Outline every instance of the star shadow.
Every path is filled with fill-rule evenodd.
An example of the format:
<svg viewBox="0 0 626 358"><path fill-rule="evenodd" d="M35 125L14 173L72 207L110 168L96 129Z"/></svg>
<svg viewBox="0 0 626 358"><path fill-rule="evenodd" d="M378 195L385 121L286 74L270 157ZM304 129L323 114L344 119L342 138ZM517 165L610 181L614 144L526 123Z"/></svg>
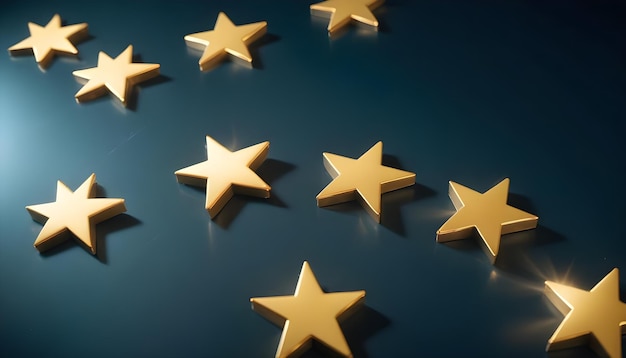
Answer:
<svg viewBox="0 0 626 358"><path fill-rule="evenodd" d="M264 67L260 54L259 48L263 46L271 44L280 40L280 36L273 34L269 33L265 33L264 35L255 41L248 45L248 49L250 53L253 60L252 63L252 67L260 70L264 69Z"/></svg>
<svg viewBox="0 0 626 358"><path fill-rule="evenodd" d="M285 208L287 207L286 203L273 191L271 191L270 197L266 199L247 196L234 195L219 213L212 220L223 229L228 229L234 220L242 210L246 203L250 201L268 204L276 207ZM296 168L293 164L278 160L272 159L266 159L256 171L258 176L271 186L273 182Z"/></svg>
<svg viewBox="0 0 626 358"><path fill-rule="evenodd" d="M395 233L403 237L406 237L406 232L404 222L401 213L401 207L409 203L435 196L437 192L430 188L421 184L417 183L412 186L387 193L382 196L381 209L381 225L382 225Z"/></svg>
<svg viewBox="0 0 626 358"><path fill-rule="evenodd" d="M581 345L574 347L560 350L552 351L546 353L547 357L552 358L581 358L596 357L600 357L593 350L586 345Z"/></svg>
<svg viewBox="0 0 626 358"><path fill-rule="evenodd" d="M348 317L340 322L340 325L354 357L369 357L365 348L366 342L369 338L390 325L391 321L381 313L370 307L363 305ZM338 354L316 341L313 344L313 348L301 355L302 358L309 358L334 357L339 356Z"/></svg>
<svg viewBox="0 0 626 358"><path fill-rule="evenodd" d="M129 228L141 224L142 222L136 218L130 215L122 213L96 225L96 237L97 249L96 256L100 262L107 264L107 253L106 246L102 243L107 235L112 232Z"/></svg>
<svg viewBox="0 0 626 358"><path fill-rule="evenodd" d="M383 194L381 202L381 225L401 236L406 238L406 232L404 222L401 213L401 208L403 205L430 197L435 196L436 192L430 188L418 183L411 186ZM395 156L383 154L382 161L382 165L394 168L403 168L400 162Z"/></svg>
<svg viewBox="0 0 626 358"><path fill-rule="evenodd" d="M518 194L514 193L509 193L508 196L507 204L514 207L534 215L538 215L534 206L529 198L523 195Z"/></svg>
<svg viewBox="0 0 626 358"><path fill-rule="evenodd" d="M127 102L125 108L134 112L136 112L138 108L138 96L141 91L145 88L172 81L172 78L164 75L160 73L159 75L145 81L136 84L132 86L130 91L128 94Z"/></svg>
<svg viewBox="0 0 626 358"><path fill-rule="evenodd" d="M537 228L520 232L503 235L498 256L494 266L501 270L530 281L536 281L543 282L545 278L530 262L528 252L531 248L550 245L567 240L564 236L542 225L538 225ZM566 272L568 268L562 267L563 271L559 268L556 268L559 272Z"/></svg>

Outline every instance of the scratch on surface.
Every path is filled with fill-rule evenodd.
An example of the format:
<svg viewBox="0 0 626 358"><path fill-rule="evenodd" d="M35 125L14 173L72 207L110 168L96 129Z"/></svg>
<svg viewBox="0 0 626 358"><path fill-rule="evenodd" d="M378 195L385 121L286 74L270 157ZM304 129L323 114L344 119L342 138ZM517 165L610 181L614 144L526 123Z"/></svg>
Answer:
<svg viewBox="0 0 626 358"><path fill-rule="evenodd" d="M131 132L129 136L127 138L117 145L110 150L107 155L111 155L113 153L121 146L127 143L131 140L138 134L142 131L143 131L145 127L137 131L133 132Z"/></svg>

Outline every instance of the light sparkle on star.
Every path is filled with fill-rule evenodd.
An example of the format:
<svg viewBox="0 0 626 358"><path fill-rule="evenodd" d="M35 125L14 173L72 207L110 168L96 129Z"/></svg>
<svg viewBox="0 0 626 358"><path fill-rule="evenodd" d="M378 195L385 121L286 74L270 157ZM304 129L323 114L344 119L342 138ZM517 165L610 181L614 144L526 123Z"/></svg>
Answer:
<svg viewBox="0 0 626 358"><path fill-rule="evenodd" d="M377 28L379 23L375 16L372 14L372 10L383 4L384 0L330 0L310 5L311 13L315 15L323 15L330 12L330 19L327 32L332 33L342 28L354 20Z"/></svg>
<svg viewBox="0 0 626 358"><path fill-rule="evenodd" d="M40 67L45 68L50 64L55 54L77 55L78 51L71 41L79 41L87 36L88 28L88 23L83 23L66 26L61 26L61 16L56 13L45 27L39 25L31 22L28 23L30 35L29 37L10 47L8 50L11 55L16 55L33 52L36 61Z"/></svg>
<svg viewBox="0 0 626 358"><path fill-rule="evenodd" d="M380 223L381 211L381 194L415 184L415 173L401 170L382 165L383 143L379 141L366 152L357 159L350 158L330 153L323 153L324 165L333 179L316 197L318 206L321 207L359 199L362 205L376 221Z"/></svg>
<svg viewBox="0 0 626 358"><path fill-rule="evenodd" d="M124 199L114 198L94 198L96 178L94 173L73 193L61 180L57 182L56 202L27 206L26 208L34 220L45 224L33 245L40 251L44 251L58 244L67 239L71 232L92 254L96 254L95 224L101 222L126 211Z"/></svg>
<svg viewBox="0 0 626 358"><path fill-rule="evenodd" d="M205 207L211 218L215 217L222 209L234 194L241 194L264 198L270 198L270 186L266 183L254 172L264 161L269 151L269 142L264 142L233 152L224 147L212 138L206 135L207 160L174 172L179 183L202 187L206 186L206 200Z"/></svg>
<svg viewBox="0 0 626 358"><path fill-rule="evenodd" d="M155 77L159 75L160 64L144 63L132 63L133 46L129 45L120 55L113 59L103 52L99 52L97 67L74 71L72 75L88 81L75 95L77 102L84 102L101 96L105 94L107 89L125 105L127 104L127 96L131 86Z"/></svg>
<svg viewBox="0 0 626 358"><path fill-rule="evenodd" d="M314 339L344 358L353 356L337 320L345 318L364 302L366 291L324 293L309 265L305 260L302 267L294 295L269 297L251 298L252 309L283 329L276 355L277 358L297 356L310 348Z"/></svg>
<svg viewBox="0 0 626 358"><path fill-rule="evenodd" d="M227 54L229 54L242 62L252 64L252 57L247 46L265 34L267 27L267 22L263 21L244 25L234 25L225 13L220 12L217 18L214 30L207 31L186 35L184 38L188 46L204 51L199 61L200 70L205 71L211 68Z"/></svg>
<svg viewBox="0 0 626 358"><path fill-rule="evenodd" d="M487 253L493 263L496 259L499 250L501 235L536 228L538 217L508 205L507 201L509 186L509 178L503 180L495 186L482 194L455 182L449 181L449 195L457 212L444 223L437 232L437 242L444 242L466 238L472 235L475 229L481 238Z"/></svg>
<svg viewBox="0 0 626 358"><path fill-rule="evenodd" d="M545 294L565 317L549 340L545 351L550 351L568 348L588 343L600 355L615 358L622 358L622 335L626 333L626 305L619 300L619 270L615 268L589 291L584 290L550 281L545 281Z"/></svg>

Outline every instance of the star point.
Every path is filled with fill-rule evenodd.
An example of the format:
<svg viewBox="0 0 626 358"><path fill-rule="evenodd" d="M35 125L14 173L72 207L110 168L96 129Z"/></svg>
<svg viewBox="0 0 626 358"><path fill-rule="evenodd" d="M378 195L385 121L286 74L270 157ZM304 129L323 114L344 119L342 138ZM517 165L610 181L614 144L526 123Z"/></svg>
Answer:
<svg viewBox="0 0 626 358"><path fill-rule="evenodd" d="M357 159L350 158L330 153L323 153L324 165L333 179L316 197L318 206L320 207L332 205L358 199L362 205L376 221L380 223L381 211L381 194L415 184L415 173L401 170L381 165L383 144L380 140Z"/></svg>
<svg viewBox="0 0 626 358"><path fill-rule="evenodd" d="M354 20L371 26L377 28L379 23L375 16L373 15L372 10L383 4L385 0L330 0L310 5L311 12L316 15L321 15L326 13L330 13L330 19L327 32L332 33L342 28Z"/></svg>
<svg viewBox="0 0 626 358"><path fill-rule="evenodd" d="M626 304L619 300L619 270L615 268L589 291L584 290L550 281L545 281L545 294L549 299L565 316L560 324L548 341L546 351L550 351L569 348L587 343L600 355L615 358L622 358L622 335L626 333Z"/></svg>
<svg viewBox="0 0 626 358"><path fill-rule="evenodd" d="M214 29L187 35L184 38L188 46L194 48L202 50L203 53L199 61L199 66L201 71L205 71L211 68L228 54L235 59L248 64L252 64L252 57L247 46L264 35L267 28L267 22L263 21L259 22L241 25L235 25L224 12L219 12Z"/></svg>
<svg viewBox="0 0 626 358"><path fill-rule="evenodd" d="M114 59L109 56L103 51L99 52L98 59L98 64L96 67L74 71L73 75L87 81L75 96L77 102L84 102L101 96L106 93L107 89L126 106L127 104L127 94L132 86L136 84L153 78L159 75L160 64L147 63L132 63L133 46L130 45Z"/></svg>
<svg viewBox="0 0 626 358"><path fill-rule="evenodd" d="M206 186L206 198L205 207L211 218L215 217L222 209L235 193L264 198L269 198L271 187L266 183L254 172L264 161L269 151L269 142L264 142L232 152L210 137L206 135L207 155L207 160L181 169L175 172L176 178L179 183L202 187Z"/></svg>
<svg viewBox="0 0 626 358"><path fill-rule="evenodd" d="M282 296L250 298L252 309L283 329L276 354L277 358L297 356L310 348L314 340L322 344L327 348L344 357L352 357L351 351L340 327L338 321L345 318L364 302L366 293L364 290L358 291L326 293L321 288L308 262L304 260L294 295L290 296Z"/></svg>
<svg viewBox="0 0 626 358"><path fill-rule="evenodd" d="M483 246L493 264L499 251L501 235L536 228L538 217L508 205L507 200L510 180L506 178L483 194L452 181L449 182L449 196L455 207L456 211L440 228L437 232L437 242L445 242L455 240L464 239L470 236L475 229L482 240Z"/></svg>
<svg viewBox="0 0 626 358"><path fill-rule="evenodd" d="M124 199L112 198L94 198L96 178L95 174L91 174L76 191L72 192L63 182L57 181L56 202L33 205L26 207L32 218L44 225L33 246L41 252L59 244L60 242L65 241L70 233L85 247L93 254L96 254L95 225L112 217L126 211Z"/></svg>
<svg viewBox="0 0 626 358"><path fill-rule="evenodd" d="M72 42L81 40L87 36L88 28L88 23L83 23L65 26L61 26L61 15L55 14L45 27L29 22L28 25L30 36L7 49L11 55L17 55L25 53L32 53L40 67L45 68L49 65L56 54L73 55L78 54L78 51Z"/></svg>

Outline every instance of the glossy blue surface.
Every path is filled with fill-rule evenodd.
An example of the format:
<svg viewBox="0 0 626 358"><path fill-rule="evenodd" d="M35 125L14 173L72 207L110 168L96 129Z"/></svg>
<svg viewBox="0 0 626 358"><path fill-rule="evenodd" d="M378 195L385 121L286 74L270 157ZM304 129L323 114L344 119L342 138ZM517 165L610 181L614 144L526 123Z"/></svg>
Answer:
<svg viewBox="0 0 626 358"><path fill-rule="evenodd" d="M543 280L559 280L588 290L614 267L622 269L622 292L626 265L624 168L626 161L626 43L626 8L622 2L573 2L391 1L374 11L382 24L378 33L354 26L330 40L326 31L327 20L310 16L307 1L237 1L197 1L13 2L0 4L0 48L7 48L28 36L27 21L44 25L58 12L66 24L88 22L90 38L77 44L79 58L56 58L45 72L40 71L32 56L0 56L0 357L273 357L281 330L250 309L249 297L293 294L302 261L307 259L326 291L367 290L366 307L341 325L356 357L456 356L543 357L547 340L563 318L543 295ZM449 179L483 192L507 176L511 179L509 203L540 216L538 229L503 237L498 265L492 266L475 240L436 244L435 232L454 210L447 194ZM75 189L93 172L97 174L100 196L125 198L128 212L97 226L99 254L94 258L72 240L42 255L32 245L41 227L23 207L54 200L57 179ZM235 197L213 222L204 211L204 190L177 184L173 171L205 159L204 135L210 135L233 151L269 139L271 152L258 174L273 186L271 200ZM379 140L384 141L385 164L418 173L416 186L384 195L383 224L377 225L357 203L318 209L314 197L331 180L322 165L322 151L357 157ZM98 50L115 57L131 43L138 61L161 64L161 77L138 86L130 108L122 108L111 95L80 105L72 97L81 86L70 72L96 65ZM251 69L227 61L207 73L198 71L198 53L187 48L182 36L211 29L220 10L238 24L267 20L269 33L251 47L256 66ZM587 356L593 353L584 347L550 355L557 357Z"/></svg>

